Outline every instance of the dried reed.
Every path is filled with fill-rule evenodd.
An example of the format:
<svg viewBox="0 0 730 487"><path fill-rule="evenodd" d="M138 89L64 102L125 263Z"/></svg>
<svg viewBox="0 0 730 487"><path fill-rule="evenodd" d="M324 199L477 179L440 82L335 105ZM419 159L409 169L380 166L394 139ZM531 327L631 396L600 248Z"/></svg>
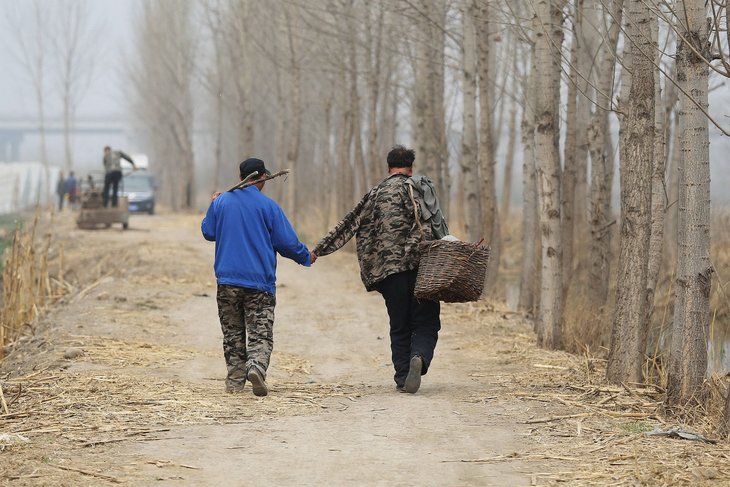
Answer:
<svg viewBox="0 0 730 487"><path fill-rule="evenodd" d="M19 337L25 328L33 328L35 322L44 309L64 294L67 288L63 278L63 258L60 262L58 276L53 279L49 272L49 258L53 236L50 230L41 238L38 237L41 215L37 211L29 229L17 224L13 236L11 245L6 251L6 258L3 274L3 298L0 319L0 359L4 354L4 347ZM53 218L52 216L47 228L53 228Z"/></svg>

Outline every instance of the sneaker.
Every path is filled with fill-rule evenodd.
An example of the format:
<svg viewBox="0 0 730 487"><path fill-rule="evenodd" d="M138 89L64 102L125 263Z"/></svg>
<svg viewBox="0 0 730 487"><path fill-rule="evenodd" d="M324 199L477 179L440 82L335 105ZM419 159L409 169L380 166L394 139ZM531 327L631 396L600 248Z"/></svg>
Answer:
<svg viewBox="0 0 730 487"><path fill-rule="evenodd" d="M251 382L254 395L260 397L266 396L268 393L268 388L265 382L264 375L258 366L254 365L249 367L247 374L247 379Z"/></svg>
<svg viewBox="0 0 730 487"><path fill-rule="evenodd" d="M402 385L396 385L396 391L401 393L405 393L406 392L404 386Z"/></svg>
<svg viewBox="0 0 730 487"><path fill-rule="evenodd" d="M414 393L418 391L421 381L421 375L423 363L421 356L415 355L410 359L409 371L404 384L404 391L410 393Z"/></svg>

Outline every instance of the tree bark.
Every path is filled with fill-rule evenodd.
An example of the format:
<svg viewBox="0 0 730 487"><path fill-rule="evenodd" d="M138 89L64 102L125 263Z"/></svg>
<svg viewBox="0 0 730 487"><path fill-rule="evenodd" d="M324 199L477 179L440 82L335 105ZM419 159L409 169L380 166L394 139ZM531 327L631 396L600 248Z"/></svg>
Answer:
<svg viewBox="0 0 730 487"><path fill-rule="evenodd" d="M708 27L705 18L704 2L697 0L681 1L679 6L681 35L677 45L677 78L681 87L679 119L680 131L680 145L683 156L679 173L679 222L676 298L666 402L669 407L685 406L695 401L702 404L704 397L702 386L707 368L707 343L710 317L709 300L713 268L710 259L710 181L708 120L696 103L706 110L708 106L708 66L702 57L709 59ZM690 100L685 93L690 93L695 101Z"/></svg>
<svg viewBox="0 0 730 487"><path fill-rule="evenodd" d="M445 38L444 27L446 11L445 0L420 0L414 14L418 20L416 43L416 53L412 105L413 127L412 131L416 153L417 170L432 179L435 184L443 206L444 213L448 215L448 196L450 189L444 115L444 50Z"/></svg>
<svg viewBox="0 0 730 487"><path fill-rule="evenodd" d="M493 133L493 102L495 89L493 79L494 71L491 41L492 31L490 1L484 0L479 11L479 18L476 25L478 48L479 132L478 164L481 181L480 194L480 205L482 221L482 235L489 241L491 249L490 260L492 264L488 273L485 288L486 292L492 293L499 274L499 269L501 241L496 192L495 156Z"/></svg>
<svg viewBox="0 0 730 487"><path fill-rule="evenodd" d="M655 83L653 66L654 46L652 40L651 10L640 0L629 0L627 7L626 41L631 43L632 54L630 59L631 73L629 95L625 101L628 110L626 115L621 121L626 135L623 139L626 145L622 151L621 166L621 234L617 278L616 302L607 367L607 379L612 383L643 382L642 370L645 359L647 331L647 282L651 220L651 189L654 148Z"/></svg>
<svg viewBox="0 0 730 487"><path fill-rule="evenodd" d="M667 210L666 159L667 161L665 130L667 124L665 108L662 102L662 94L660 77L657 72L654 79L655 87L655 133L651 195L651 234L649 248L649 258L647 268L647 326L651 326L651 318L653 313L655 292L662 261L663 254L665 214ZM658 48L658 22L656 17L652 16L651 21L652 44L654 45L654 63L658 65L660 54Z"/></svg>
<svg viewBox="0 0 730 487"><path fill-rule="evenodd" d="M608 17L613 19L607 33L608 37L600 67L597 100L603 108L597 107L594 111L588 131L589 150L591 158L591 169L590 228L590 257L588 287L588 299L593 309L600 309L605 305L608 294L610 271L610 251L612 218L610 201L614 168L612 143L609 128L609 114L607 110L612 104L614 73L616 62L615 54L618 42L623 9L623 0L614 0L611 6L611 13Z"/></svg>
<svg viewBox="0 0 730 487"><path fill-rule="evenodd" d="M464 4L463 23L462 87L463 95L463 132L462 136L460 165L461 169L460 180L461 191L459 193L458 213L462 218L461 222L464 226L466 239L475 243L480 237L481 231L481 222L477 157L478 146L476 110L477 97L476 66L476 28L474 22L476 7L473 0L465 0Z"/></svg>
<svg viewBox="0 0 730 487"><path fill-rule="evenodd" d="M574 229L574 218L577 177L577 148L578 116L577 112L578 90L579 49L578 42L579 23L582 17L580 10L581 6L580 2L576 2L575 15L573 21L573 27L570 54L570 61L566 111L566 122L563 164L563 188L561 201L563 265L562 271L563 285L563 294L567 295L572 275L573 263Z"/></svg>
<svg viewBox="0 0 730 487"><path fill-rule="evenodd" d="M293 225L297 226L299 214L297 202L297 182L299 178L296 172L298 164L301 141L301 129L303 114L301 95L301 69L298 58L296 41L294 37L290 6L284 6L287 26L287 37L289 52L289 78L291 82L291 109L292 123L287 152L287 166L291 171L287 185L287 200L289 207L289 217Z"/></svg>
<svg viewBox="0 0 730 487"><path fill-rule="evenodd" d="M561 246L562 232L560 221L561 185L561 170L558 150L559 126L557 103L560 99L559 83L560 59L555 51L562 43L560 3L550 0L538 0L536 4L536 15L533 21L535 33L536 104L535 115L535 155L537 162L537 177L542 261L540 303L537 322L538 344L544 348L559 349L563 347L562 256Z"/></svg>
<svg viewBox="0 0 730 487"><path fill-rule="evenodd" d="M537 264L538 240L536 167L534 145L535 138L534 109L536 87L534 63L527 63L533 65L525 75L523 82L524 107L522 117L521 129L523 150L522 179L522 209L523 213L522 222L522 241L523 247L521 269L519 301L519 308L528 313L534 314L536 309L535 284L539 279Z"/></svg>

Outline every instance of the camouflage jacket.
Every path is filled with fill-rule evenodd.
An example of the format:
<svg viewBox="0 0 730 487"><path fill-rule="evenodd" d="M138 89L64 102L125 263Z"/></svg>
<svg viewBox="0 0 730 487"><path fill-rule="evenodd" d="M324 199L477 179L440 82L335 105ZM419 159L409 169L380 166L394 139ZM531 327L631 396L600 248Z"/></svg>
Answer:
<svg viewBox="0 0 730 487"><path fill-rule="evenodd" d="M431 239L430 229L428 225L423 226L424 234L423 238L415 219L415 208L408 191L407 176L400 174L394 174L369 191L351 211L317 245L313 252L318 256L324 256L334 252L343 246L354 236L356 237L356 248L361 271L361 278L368 291L374 291L378 283L390 275L400 272L417 268L419 263L418 243L424 238Z"/></svg>
<svg viewBox="0 0 730 487"><path fill-rule="evenodd" d="M122 170L121 163L121 159L125 159L133 165L134 163L130 156L125 153L121 151L113 151L107 156L106 154L103 158L103 164L106 172L120 171Z"/></svg>

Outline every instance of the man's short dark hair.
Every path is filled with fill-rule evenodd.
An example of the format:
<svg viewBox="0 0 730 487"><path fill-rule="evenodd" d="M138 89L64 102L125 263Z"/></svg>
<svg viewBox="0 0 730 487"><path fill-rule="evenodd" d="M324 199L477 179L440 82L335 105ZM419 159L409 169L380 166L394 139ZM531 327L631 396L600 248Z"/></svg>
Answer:
<svg viewBox="0 0 730 487"><path fill-rule="evenodd" d="M111 150L111 147L109 146L105 146L104 149L104 151Z"/></svg>
<svg viewBox="0 0 730 487"><path fill-rule="evenodd" d="M395 145L387 155L388 167L411 167L415 159L415 151L412 149L407 149L401 145Z"/></svg>

